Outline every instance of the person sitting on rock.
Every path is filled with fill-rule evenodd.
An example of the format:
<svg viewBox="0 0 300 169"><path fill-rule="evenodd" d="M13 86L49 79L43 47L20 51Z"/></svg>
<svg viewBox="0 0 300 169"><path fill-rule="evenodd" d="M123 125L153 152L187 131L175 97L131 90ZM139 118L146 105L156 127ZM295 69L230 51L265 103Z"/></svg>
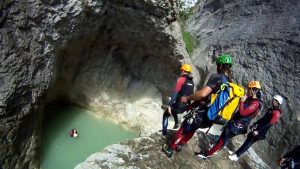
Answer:
<svg viewBox="0 0 300 169"><path fill-rule="evenodd" d="M272 106L268 110L264 116L252 125L250 126L251 132L248 133L247 138L241 147L233 154L228 156L229 160L237 161L240 156L250 148L252 144L259 140L265 139L266 136L265 136L268 131L272 126L278 122L281 116L281 111L280 106L283 102L283 98L279 95L275 95L272 100Z"/></svg>
<svg viewBox="0 0 300 169"><path fill-rule="evenodd" d="M77 131L74 127L70 132L70 137L71 137L75 138L79 136Z"/></svg>
<svg viewBox="0 0 300 169"><path fill-rule="evenodd" d="M185 103L192 101L196 102L195 105L199 104L201 108L195 112L195 116L197 114L198 119L201 120L200 125L194 125L195 121L192 122L187 120L191 118L186 118L186 119L179 129L172 140L171 145L164 145L162 149L168 157L171 157L173 153L173 150L177 149L178 150L191 139L193 135L198 128L202 127L206 128L212 126L213 122L208 119L206 111L203 112L203 108L205 109L206 105L202 105L210 102L210 97L212 93L218 93L225 78L230 83L232 78L231 68L233 64L233 61L231 56L227 54L223 54L218 57L216 62L217 64L217 73L211 75L206 85L192 95L188 96L183 96L181 99L182 102Z"/></svg>
<svg viewBox="0 0 300 169"><path fill-rule="evenodd" d="M201 151L194 154L203 159L205 159L211 156L217 151L218 151L225 146L231 138L237 135L247 133L247 129L249 125L250 125L252 120L258 113L260 109L261 105L259 98L261 95L256 93L260 93L261 87L259 81L252 81L248 83L247 92L246 96L245 96L241 99L240 104L238 110L234 115L232 119L225 125L223 130L216 144L210 149L206 151Z"/></svg>
<svg viewBox="0 0 300 169"><path fill-rule="evenodd" d="M281 169L300 169L300 145L297 146L291 151L282 156L280 160L279 164L281 167Z"/></svg>
<svg viewBox="0 0 300 169"><path fill-rule="evenodd" d="M186 96L191 95L194 91L194 86L193 77L191 76L192 70L192 69L191 65L187 64L183 64L181 67L181 75L177 80L177 82L171 96L171 99L168 107L163 114L162 127L162 134L165 135L167 134L168 121L168 117L173 116L174 118L175 123L173 129L175 129L179 127L178 117L177 114L183 112L182 109L188 104L184 103L181 103L180 100L182 96Z"/></svg>

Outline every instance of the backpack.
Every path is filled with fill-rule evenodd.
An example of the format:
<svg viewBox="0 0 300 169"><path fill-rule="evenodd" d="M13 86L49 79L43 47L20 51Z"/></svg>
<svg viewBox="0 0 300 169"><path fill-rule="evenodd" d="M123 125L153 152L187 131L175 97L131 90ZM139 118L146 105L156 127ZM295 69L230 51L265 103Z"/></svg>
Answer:
<svg viewBox="0 0 300 169"><path fill-rule="evenodd" d="M208 118L212 121L217 124L224 124L231 119L239 104L240 100L244 95L244 88L237 85L238 84L228 82L226 78L222 74L222 84L217 92L212 94L209 108L207 112Z"/></svg>

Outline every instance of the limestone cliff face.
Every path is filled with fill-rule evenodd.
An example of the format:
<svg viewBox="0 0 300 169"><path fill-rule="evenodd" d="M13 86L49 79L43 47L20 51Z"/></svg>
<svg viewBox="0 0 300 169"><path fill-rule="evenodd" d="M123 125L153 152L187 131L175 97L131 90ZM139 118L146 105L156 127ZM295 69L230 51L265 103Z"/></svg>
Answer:
<svg viewBox="0 0 300 169"><path fill-rule="evenodd" d="M300 24L300 2L291 0L286 1L252 0L241 1L235 0L231 1L215 0L205 0L200 2L186 25L187 30L190 31L197 42L196 48L192 56L193 62L200 72L203 82L208 73L215 71L213 60L221 53L230 53L234 58L234 62L233 71L235 79L240 84L245 85L247 81L255 79L261 81L263 89L265 103L263 113L270 104L271 96L275 94L280 94L286 99L286 103L282 106L283 110L283 116L279 124L272 128L266 141L262 141L254 146L259 154L270 164L274 164L281 153L299 143L300 126L296 119L297 113L299 114L300 91L299 86L300 57L298 56L300 52L300 40L299 36Z"/></svg>
<svg viewBox="0 0 300 169"><path fill-rule="evenodd" d="M129 124L129 126L141 128L142 132L157 129L152 122L160 123L161 109L161 92L167 94L172 87L175 77L174 75L178 70L181 61L189 61L181 38L180 28L176 22L175 4L165 1L155 1L151 2L145 1L106 1L100 2L96 1L91 3L75 5L72 10L78 9L77 16L66 23L65 13L60 13L65 7L60 4L55 5L53 18L56 23L50 23L54 29L51 35L58 43L53 47L57 55L56 78L54 85L50 92L49 99L63 97L72 102L105 114L111 116L119 122ZM147 130L144 126L149 126Z"/></svg>
<svg viewBox="0 0 300 169"><path fill-rule="evenodd" d="M48 44L45 40L42 23L44 10L39 8L34 2L30 1L21 3L21 2L5 0L0 2L0 51L1 55L0 60L0 147L0 164L5 168L35 168L37 160L36 152L39 134L38 128L40 128L41 116L39 112L41 105L41 101L53 78L54 57L53 53L49 53L47 48Z"/></svg>
<svg viewBox="0 0 300 169"><path fill-rule="evenodd" d="M37 151L41 134L42 113L41 109L45 103L60 98L112 117L122 123L126 123L131 126L141 128L142 135L145 131L150 132L157 129L161 120L161 101L170 92L181 62L191 63L184 48L179 27L176 20L175 2L170 0L104 0L100 1L92 0L74 0L64 1L60 0L42 1L35 0L21 1L4 0L0 2L0 40L0 137L0 164L5 168L38 168ZM268 163L272 164L280 152L299 142L299 123L295 122L299 99L299 42L299 2L291 0L285 1L252 0L242 1L207 0L201 2L187 25L187 30L191 32L198 42L197 47L191 58L202 77L201 83L214 68L212 61L219 53L231 53L235 59L234 73L237 81L242 84L251 79L259 79L263 84L266 101L269 101L273 93L279 93L286 98L283 119L270 133L268 140L256 145L256 149ZM156 136L142 140L155 148L149 149L137 140L127 143L127 147L135 147L133 156L123 156L139 162L127 160L131 165L135 164L143 169L143 151L152 152L153 159L148 159L148 165L153 166L161 161L156 159L162 139ZM175 158L182 162L178 164L168 161L160 162L168 168L177 168L186 165L183 155ZM216 168L225 167L219 166L213 160L203 163L203 168L212 165ZM190 167L197 168L199 161L192 156ZM229 166L245 168L239 164L229 162ZM215 157L227 162L226 155ZM192 145L186 154L192 154ZM265 157L274 153L274 158ZM197 70L195 76L197 82Z"/></svg>
<svg viewBox="0 0 300 169"><path fill-rule="evenodd" d="M118 0L88 1L75 0L65 1L58 0L46 1L31 0L27 1L17 1L5 0L0 2L1 11L0 20L0 49L1 53L0 82L0 163L5 169L12 168L36 168L38 164L37 151L41 132L42 114L41 109L44 104L58 98L62 98L79 105L85 106L96 111L108 114L121 122L127 123L131 126L137 127L146 126L151 123L151 130L155 129L155 124L160 124L161 119L161 98L170 92L181 62L190 62L181 39L180 28L176 22L175 2L166 0L148 1L141 0L137 1L133 0L125 1ZM141 131L150 130L145 127Z"/></svg>

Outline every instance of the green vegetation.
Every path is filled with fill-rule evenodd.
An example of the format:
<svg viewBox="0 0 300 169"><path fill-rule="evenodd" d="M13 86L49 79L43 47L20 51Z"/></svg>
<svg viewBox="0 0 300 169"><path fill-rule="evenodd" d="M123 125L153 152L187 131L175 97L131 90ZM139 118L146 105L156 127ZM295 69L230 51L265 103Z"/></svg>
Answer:
<svg viewBox="0 0 300 169"><path fill-rule="evenodd" d="M191 52L192 54L194 48L194 44L193 39L189 32L183 31L182 30L183 39L185 43L186 47L186 49L189 55L191 55Z"/></svg>
<svg viewBox="0 0 300 169"><path fill-rule="evenodd" d="M191 55L195 46L195 39L191 36L190 32L184 31L185 30L184 26L189 17L191 16L195 7L183 8L184 0L180 0L179 15L179 23L181 24L182 36L186 46L186 49L189 55Z"/></svg>
<svg viewBox="0 0 300 169"><path fill-rule="evenodd" d="M198 3L199 5L199 0L195 3L195 0L177 0L177 1L179 5L179 18L182 23L183 23L191 16L197 5Z"/></svg>
<svg viewBox="0 0 300 169"><path fill-rule="evenodd" d="M179 15L180 21L184 23L191 15L192 13L192 8L188 8L190 9L184 9L179 11Z"/></svg>

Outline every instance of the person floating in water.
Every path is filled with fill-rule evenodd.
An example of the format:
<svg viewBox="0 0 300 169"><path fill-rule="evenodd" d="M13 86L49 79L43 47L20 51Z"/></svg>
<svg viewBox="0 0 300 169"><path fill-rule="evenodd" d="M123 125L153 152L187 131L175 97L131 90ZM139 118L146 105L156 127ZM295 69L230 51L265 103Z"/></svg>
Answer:
<svg viewBox="0 0 300 169"><path fill-rule="evenodd" d="M74 127L70 132L70 137L71 137L75 138L79 136L77 131Z"/></svg>

